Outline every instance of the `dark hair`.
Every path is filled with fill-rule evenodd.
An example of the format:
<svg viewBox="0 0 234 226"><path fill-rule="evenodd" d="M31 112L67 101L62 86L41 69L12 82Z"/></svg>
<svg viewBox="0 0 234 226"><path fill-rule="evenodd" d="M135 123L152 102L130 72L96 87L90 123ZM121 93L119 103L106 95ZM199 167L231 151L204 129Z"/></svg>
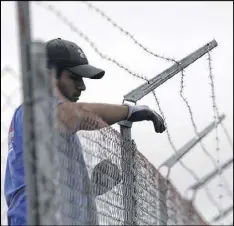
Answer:
<svg viewBox="0 0 234 226"><path fill-rule="evenodd" d="M48 60L47 63L47 68L50 69L55 68L56 70L56 78L59 79L63 70L66 69L64 67L60 66L52 61Z"/></svg>

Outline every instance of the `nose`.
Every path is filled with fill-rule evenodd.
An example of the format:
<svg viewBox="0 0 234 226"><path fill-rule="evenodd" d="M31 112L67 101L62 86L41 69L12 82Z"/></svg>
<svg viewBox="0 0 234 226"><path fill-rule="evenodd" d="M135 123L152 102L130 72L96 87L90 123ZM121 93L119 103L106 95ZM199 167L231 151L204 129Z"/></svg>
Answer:
<svg viewBox="0 0 234 226"><path fill-rule="evenodd" d="M86 89L85 83L84 82L82 78L77 84L77 88L82 91L85 91Z"/></svg>

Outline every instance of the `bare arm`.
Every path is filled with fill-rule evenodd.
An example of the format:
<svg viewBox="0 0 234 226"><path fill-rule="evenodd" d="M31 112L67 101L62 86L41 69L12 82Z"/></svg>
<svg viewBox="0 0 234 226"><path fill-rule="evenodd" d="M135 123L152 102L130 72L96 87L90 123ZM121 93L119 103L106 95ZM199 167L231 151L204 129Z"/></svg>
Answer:
<svg viewBox="0 0 234 226"><path fill-rule="evenodd" d="M64 102L59 104L57 110L57 115L60 121L66 129L74 133L79 130L97 130L116 123L127 118L128 112L128 107L123 105L106 104L96 103L78 103Z"/></svg>
<svg viewBox="0 0 234 226"><path fill-rule="evenodd" d="M80 107L86 111L91 112L94 114L96 114L98 116L109 125L111 125L123 120L127 118L128 114L128 107L124 105L105 104L103 103L77 103L77 108L79 109Z"/></svg>

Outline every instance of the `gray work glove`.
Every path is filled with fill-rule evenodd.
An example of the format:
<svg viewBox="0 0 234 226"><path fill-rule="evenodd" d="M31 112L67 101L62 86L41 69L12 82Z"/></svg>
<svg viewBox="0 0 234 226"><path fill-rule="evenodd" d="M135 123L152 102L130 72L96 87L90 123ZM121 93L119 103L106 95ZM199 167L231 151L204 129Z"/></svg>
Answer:
<svg viewBox="0 0 234 226"><path fill-rule="evenodd" d="M129 110L128 115L126 120L132 122L136 122L148 120L146 121L152 121L154 125L154 128L157 133L161 133L165 131L166 128L165 127L163 118L158 114L147 106L143 105L133 105L123 104L127 106L128 106Z"/></svg>

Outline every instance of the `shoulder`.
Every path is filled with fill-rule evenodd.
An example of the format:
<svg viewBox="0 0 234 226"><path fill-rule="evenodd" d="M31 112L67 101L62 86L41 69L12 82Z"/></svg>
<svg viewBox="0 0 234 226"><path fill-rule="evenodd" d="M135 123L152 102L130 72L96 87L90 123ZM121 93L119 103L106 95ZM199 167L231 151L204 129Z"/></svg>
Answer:
<svg viewBox="0 0 234 226"><path fill-rule="evenodd" d="M53 109L59 105L60 104L65 102L61 100L56 97L50 97L49 102L50 100L51 106Z"/></svg>
<svg viewBox="0 0 234 226"><path fill-rule="evenodd" d="M23 105L21 104L15 111L15 113L13 117L19 120L20 119L22 118L23 114Z"/></svg>
<svg viewBox="0 0 234 226"><path fill-rule="evenodd" d="M11 126L21 124L23 123L23 108L21 104L15 111L12 119Z"/></svg>
<svg viewBox="0 0 234 226"><path fill-rule="evenodd" d="M22 105L20 105L15 111L11 121L8 133L8 139L9 145L13 139L17 136L21 136L22 134L23 123L22 110Z"/></svg>

